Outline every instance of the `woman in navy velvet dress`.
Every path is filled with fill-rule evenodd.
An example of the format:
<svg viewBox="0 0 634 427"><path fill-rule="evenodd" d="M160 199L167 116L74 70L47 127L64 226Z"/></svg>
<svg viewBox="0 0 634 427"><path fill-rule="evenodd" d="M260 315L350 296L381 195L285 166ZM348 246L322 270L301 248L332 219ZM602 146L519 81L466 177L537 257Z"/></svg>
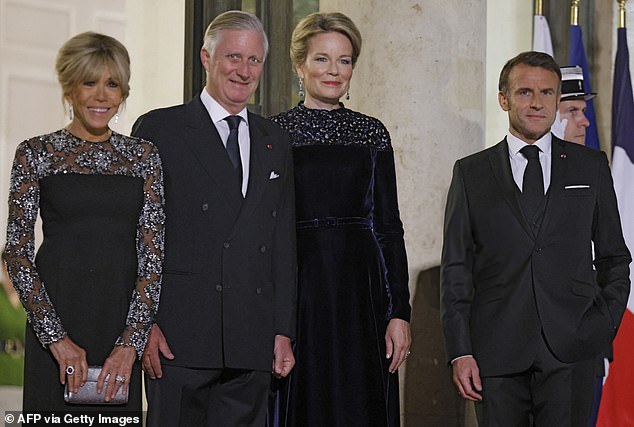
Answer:
<svg viewBox="0 0 634 427"><path fill-rule="evenodd" d="M353 22L341 13L315 13L304 18L294 30L291 43L291 58L300 83L300 96L305 94L305 101L298 106L272 118L291 134L295 169L299 300L295 368L280 392L276 412L281 425L302 427L319 426L399 426L398 368L408 356L411 341L409 327L410 312L407 263L402 224L399 216L393 151L387 130L379 120L345 108L339 99L347 95L352 74L361 46L361 36Z"/></svg>

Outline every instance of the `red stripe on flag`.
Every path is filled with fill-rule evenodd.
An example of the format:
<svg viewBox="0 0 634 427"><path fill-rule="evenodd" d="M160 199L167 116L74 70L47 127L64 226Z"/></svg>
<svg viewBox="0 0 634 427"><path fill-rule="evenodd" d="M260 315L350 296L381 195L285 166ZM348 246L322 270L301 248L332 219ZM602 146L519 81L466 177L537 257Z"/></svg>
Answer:
<svg viewBox="0 0 634 427"><path fill-rule="evenodd" d="M614 359L609 368L609 374L604 385L597 425L599 427L625 427L634 426L634 313L626 309L614 343Z"/></svg>

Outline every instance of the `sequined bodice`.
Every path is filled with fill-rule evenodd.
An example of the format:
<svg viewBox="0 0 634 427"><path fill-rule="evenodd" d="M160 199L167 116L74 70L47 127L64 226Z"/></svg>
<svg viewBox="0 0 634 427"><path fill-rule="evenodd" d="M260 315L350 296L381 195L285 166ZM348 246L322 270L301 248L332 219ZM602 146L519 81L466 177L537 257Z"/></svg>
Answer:
<svg viewBox="0 0 634 427"><path fill-rule="evenodd" d="M370 220L377 219L373 212L375 205L375 178L378 168L379 174L383 169L382 158L391 158L392 153L389 134L383 124L377 119L343 107L333 110L309 109L301 105L271 118L290 134L295 168L296 208L296 217L298 221L304 221L331 217L344 218L354 217Z"/></svg>
<svg viewBox="0 0 634 427"><path fill-rule="evenodd" d="M164 214L163 209L163 180L159 155L155 147L149 142L115 133L105 142L91 142L79 139L65 130L26 140L17 147L10 180L9 213L7 233L6 256L9 275L27 311L28 318L41 343L45 346L62 338L66 332L34 263L35 239L34 228L39 209L42 208L46 244L47 233L53 238L56 216L72 224L89 216L83 216L82 201L72 193L77 189L89 189L96 184L94 201L102 194L110 196L109 202L118 202L115 196L104 193L102 177L113 176L121 177L112 187L109 180L107 188L132 188L130 179L139 180L139 209L129 206L140 214L136 223L136 243L132 242L132 249L136 246L137 274L136 286L131 299L125 328L115 344L134 346L140 356L145 345L149 328L158 307L162 263ZM64 196L51 201L43 198L41 191L50 186L63 190L55 193ZM60 240L66 239L71 246L73 236L56 236ZM74 176L88 179L73 180ZM71 218L67 215L78 215Z"/></svg>
<svg viewBox="0 0 634 427"><path fill-rule="evenodd" d="M380 150L391 149L389 133L383 124L377 119L343 107L331 110L308 109L302 104L288 111L270 118L291 134L291 141L293 146L315 145L324 145L363 146Z"/></svg>

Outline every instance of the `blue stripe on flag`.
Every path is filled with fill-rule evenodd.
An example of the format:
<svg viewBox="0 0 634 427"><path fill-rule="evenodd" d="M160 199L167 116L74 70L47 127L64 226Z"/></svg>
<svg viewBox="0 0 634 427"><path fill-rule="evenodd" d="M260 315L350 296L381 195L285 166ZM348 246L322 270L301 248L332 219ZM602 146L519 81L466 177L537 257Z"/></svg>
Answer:
<svg viewBox="0 0 634 427"><path fill-rule="evenodd" d="M612 149L617 146L622 147L630 158L630 162L634 164L634 105L630 71L629 68L629 52L627 44L627 37L626 28L618 28L618 47L615 62L612 114Z"/></svg>
<svg viewBox="0 0 634 427"><path fill-rule="evenodd" d="M584 79L584 88L587 93L592 92L590 79L583 42L581 26L575 25L571 25L570 30L570 34L569 65L578 65L582 67ZM598 150L600 146L596 122L596 117L594 109L593 100L586 101L586 110L585 114L588 119L590 124L586 130L586 141L585 145Z"/></svg>

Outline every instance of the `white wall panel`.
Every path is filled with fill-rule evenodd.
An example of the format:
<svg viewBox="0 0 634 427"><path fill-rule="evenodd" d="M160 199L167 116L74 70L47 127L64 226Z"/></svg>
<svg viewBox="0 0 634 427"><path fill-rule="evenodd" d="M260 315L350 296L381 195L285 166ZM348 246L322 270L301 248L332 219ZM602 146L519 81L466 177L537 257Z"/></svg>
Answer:
<svg viewBox="0 0 634 427"><path fill-rule="evenodd" d="M94 31L110 35L125 44L126 26L125 14L107 12L101 11L96 11L94 17Z"/></svg>
<svg viewBox="0 0 634 427"><path fill-rule="evenodd" d="M64 110L61 100L61 93L57 80L42 78L40 74L28 75L13 72L6 77L6 90L4 97L6 101L6 125L5 133L9 147L17 145L20 141L33 136L51 132L53 130L61 128L64 124Z"/></svg>
<svg viewBox="0 0 634 427"><path fill-rule="evenodd" d="M57 50L64 41L70 37L73 19L73 12L71 6L49 1L45 2L38 2L19 0L6 0L3 6L2 15L2 43L8 48L15 48L31 50L53 49Z"/></svg>

